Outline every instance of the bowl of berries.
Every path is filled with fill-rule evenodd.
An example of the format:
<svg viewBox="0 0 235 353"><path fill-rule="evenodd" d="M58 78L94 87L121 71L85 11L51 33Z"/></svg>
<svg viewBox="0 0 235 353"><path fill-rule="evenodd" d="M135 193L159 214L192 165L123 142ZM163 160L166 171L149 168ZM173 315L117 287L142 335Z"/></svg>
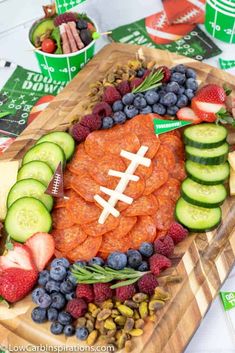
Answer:
<svg viewBox="0 0 235 353"><path fill-rule="evenodd" d="M95 40L97 32L97 27L93 20L88 17L85 13L69 12L58 15L53 7L46 6L44 8L45 16L34 22L29 32L29 39L32 46L42 74L56 81L70 81L94 55L95 47Z"/></svg>

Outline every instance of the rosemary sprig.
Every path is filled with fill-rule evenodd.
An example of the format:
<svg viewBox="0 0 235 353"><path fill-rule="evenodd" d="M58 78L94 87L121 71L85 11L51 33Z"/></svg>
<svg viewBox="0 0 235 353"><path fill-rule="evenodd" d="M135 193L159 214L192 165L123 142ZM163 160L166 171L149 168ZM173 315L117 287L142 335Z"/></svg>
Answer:
<svg viewBox="0 0 235 353"><path fill-rule="evenodd" d="M147 91L155 88L163 84L161 82L164 77L164 75L162 69L160 69L154 72L153 70L150 74L149 74L139 86L135 87L132 91L132 93L138 93Z"/></svg>
<svg viewBox="0 0 235 353"><path fill-rule="evenodd" d="M107 267L102 267L98 265L88 266L82 267L78 265L74 264L72 270L72 275L74 276L78 283L88 284L101 283L106 283L119 280L122 281L115 284L111 286L112 289L120 287L134 283L141 277L148 272L142 272L129 268L125 268L122 270L115 270L111 268Z"/></svg>

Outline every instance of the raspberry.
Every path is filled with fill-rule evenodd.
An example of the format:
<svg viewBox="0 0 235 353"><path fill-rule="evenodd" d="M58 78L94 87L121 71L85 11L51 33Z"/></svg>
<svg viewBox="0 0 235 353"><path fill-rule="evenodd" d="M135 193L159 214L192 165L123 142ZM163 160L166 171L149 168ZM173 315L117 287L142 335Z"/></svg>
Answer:
<svg viewBox="0 0 235 353"><path fill-rule="evenodd" d="M61 24L71 22L69 21L74 22L76 22L77 18L77 15L75 13L71 12L66 12L68 13L61 14L57 16L54 20L54 25L57 27L59 27Z"/></svg>
<svg viewBox="0 0 235 353"><path fill-rule="evenodd" d="M154 255L150 257L149 261L150 267L151 272L155 275L159 275L161 271L162 271L170 267L171 267L171 261L166 257L162 255L158 254L154 254Z"/></svg>
<svg viewBox="0 0 235 353"><path fill-rule="evenodd" d="M107 283L95 283L93 286L95 297L95 301L98 302L102 302L108 299L111 299L112 297L112 289L111 289L109 284Z"/></svg>
<svg viewBox="0 0 235 353"><path fill-rule="evenodd" d="M94 301L94 294L92 285L86 284L78 284L76 291L76 297L79 298L83 299L87 302L89 303L93 301Z"/></svg>
<svg viewBox="0 0 235 353"><path fill-rule="evenodd" d="M85 115L80 122L80 124L90 129L90 131L94 131L100 129L101 125L102 125L102 121L100 116L99 115L91 114L87 114L89 115Z"/></svg>
<svg viewBox="0 0 235 353"><path fill-rule="evenodd" d="M77 298L79 299L73 299L69 301L66 307L66 311L71 314L72 317L76 319L85 315L87 311L87 304L83 299Z"/></svg>
<svg viewBox="0 0 235 353"><path fill-rule="evenodd" d="M143 78L135 78L131 80L130 83L131 90L132 90L137 87L143 82Z"/></svg>
<svg viewBox="0 0 235 353"><path fill-rule="evenodd" d="M151 295L154 293L154 289L158 286L158 282L156 278L152 273L150 273L143 275L138 281L138 287L140 292L145 293Z"/></svg>
<svg viewBox="0 0 235 353"><path fill-rule="evenodd" d="M124 302L126 300L131 299L133 295L134 295L136 291L135 292L135 287L132 283L131 285L127 285L122 287L116 288L116 299L122 302Z"/></svg>
<svg viewBox="0 0 235 353"><path fill-rule="evenodd" d="M107 117L111 115L112 113L112 109L108 103L104 102L101 102L97 103L94 107L92 112L94 115L98 115L101 118Z"/></svg>
<svg viewBox="0 0 235 353"><path fill-rule="evenodd" d="M154 245L154 249L156 253L163 255L167 257L171 257L169 256L173 255L174 249L174 242L172 238L168 235L165 236L160 238L156 240L155 239Z"/></svg>
<svg viewBox="0 0 235 353"><path fill-rule="evenodd" d="M78 142L84 141L87 136L88 136L90 132L89 128L84 126L79 123L75 123L72 128L71 133L75 140Z"/></svg>
<svg viewBox="0 0 235 353"><path fill-rule="evenodd" d="M188 236L188 230L186 229L180 224L176 222L173 222L170 227L168 231L168 235L173 239L175 245L176 244L180 242Z"/></svg>
<svg viewBox="0 0 235 353"><path fill-rule="evenodd" d="M130 86L128 81L126 80L121 82L116 86L116 87L119 92L120 92L121 96L125 96L124 95L131 92Z"/></svg>
<svg viewBox="0 0 235 353"><path fill-rule="evenodd" d="M118 90L113 86L108 86L105 90L104 94L103 95L103 100L108 103L111 104L112 104L116 101L121 99L121 96Z"/></svg>
<svg viewBox="0 0 235 353"><path fill-rule="evenodd" d="M162 69L162 71L164 75L162 82L166 83L167 82L169 81L171 76L171 72L169 68L165 66L159 66L157 69L157 70Z"/></svg>

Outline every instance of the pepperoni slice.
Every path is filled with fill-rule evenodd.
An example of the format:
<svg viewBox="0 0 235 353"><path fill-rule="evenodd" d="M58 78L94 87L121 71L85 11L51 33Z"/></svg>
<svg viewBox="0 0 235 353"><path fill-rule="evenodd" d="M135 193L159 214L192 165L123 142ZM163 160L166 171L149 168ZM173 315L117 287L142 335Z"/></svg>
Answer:
<svg viewBox="0 0 235 353"><path fill-rule="evenodd" d="M103 239L102 244L100 248L100 253L103 258L107 258L109 254L110 253L116 251L125 252L129 249L132 248L132 244L130 234L124 237L119 239L118 237L113 239L111 231L103 236Z"/></svg>
<svg viewBox="0 0 235 353"><path fill-rule="evenodd" d="M78 197L77 196L76 192L74 190L70 189L65 191L64 196L63 198L55 198L54 208L68 207L68 209L72 209L72 207L74 203L74 198Z"/></svg>
<svg viewBox="0 0 235 353"><path fill-rule="evenodd" d="M100 194L100 186L92 179L90 175L84 174L79 175L81 176L75 176L73 177L71 185L73 190L77 193L84 199L89 202L94 202L94 197L96 194Z"/></svg>
<svg viewBox="0 0 235 353"><path fill-rule="evenodd" d="M124 194L135 199L139 198L143 193L145 189L145 182L143 177L139 175L139 180L137 181L130 181L127 186L124 192ZM137 173L134 174L137 175Z"/></svg>
<svg viewBox="0 0 235 353"><path fill-rule="evenodd" d="M73 219L72 219L70 211L66 208L57 208L59 209L54 209L52 213L53 227L53 228L58 229L63 229L71 227L73 225L74 225Z"/></svg>
<svg viewBox="0 0 235 353"><path fill-rule="evenodd" d="M78 175L86 173L92 166L95 162L86 152L84 147L84 143L82 143L78 145L78 146L72 160L67 166L67 167L69 171Z"/></svg>
<svg viewBox="0 0 235 353"><path fill-rule="evenodd" d="M129 217L140 216L154 215L157 211L158 207L158 204L156 199L153 195L149 195L147 196L143 196L134 201L122 214L125 216Z"/></svg>
<svg viewBox="0 0 235 353"><path fill-rule="evenodd" d="M125 132L121 134L120 134L115 138L111 138L106 142L105 147L105 153L110 153L119 156L122 150L129 151L127 152L137 153L140 147L140 143L138 138L136 134L130 132L130 133Z"/></svg>
<svg viewBox="0 0 235 353"><path fill-rule="evenodd" d="M170 131L160 135L161 136L178 136L176 137L181 138L181 134L180 130L176 129L171 131ZM164 118L163 120L165 120Z"/></svg>
<svg viewBox="0 0 235 353"><path fill-rule="evenodd" d="M81 225L83 230L90 236L93 237L98 237L118 227L119 223L119 217L114 217L111 215L109 215L104 224L101 224L97 222L99 221L95 221L88 224Z"/></svg>
<svg viewBox="0 0 235 353"><path fill-rule="evenodd" d="M183 181L186 177L185 165L184 161L180 161L176 163L174 168L171 172L170 170L170 176L180 181Z"/></svg>
<svg viewBox="0 0 235 353"><path fill-rule="evenodd" d="M173 135L169 135L165 136L164 135L160 135L160 139L161 143L171 149L175 157L176 161L184 159L184 146L182 140L178 137Z"/></svg>
<svg viewBox="0 0 235 353"><path fill-rule="evenodd" d="M142 133L144 132L148 133L149 131L150 133L154 131L154 127L153 120L157 116L152 114L148 114L146 115L139 115L133 118L126 123L125 122L125 126L128 131L136 133L137 135Z"/></svg>
<svg viewBox="0 0 235 353"><path fill-rule="evenodd" d="M90 223L96 221L99 217L101 213L101 209L94 203L87 202L82 198L78 195L72 200L73 204L70 208L71 216L75 224L85 224Z"/></svg>
<svg viewBox="0 0 235 353"><path fill-rule="evenodd" d="M146 154L145 153L145 157L152 159L156 154L160 146L160 142L159 137L152 132L153 133L145 133L137 134L139 140L141 145L149 147L149 148Z"/></svg>
<svg viewBox="0 0 235 353"><path fill-rule="evenodd" d="M153 172L153 169L154 165L152 162L149 167L143 166L144 165L139 165L137 169L136 170L135 174L140 175L145 179L145 180L149 178Z"/></svg>
<svg viewBox="0 0 235 353"><path fill-rule="evenodd" d="M98 252L100 248L102 241L102 236L98 236L100 237L87 237L85 241L69 252L66 255L67 258L72 261L88 261L97 255Z"/></svg>
<svg viewBox="0 0 235 353"><path fill-rule="evenodd" d="M120 222L116 229L110 232L109 233L112 238L121 238L125 236L129 233L136 223L137 221L137 217L124 217L122 214L120 217Z"/></svg>
<svg viewBox="0 0 235 353"><path fill-rule="evenodd" d="M160 166L159 167L155 164L154 166L152 175L146 180L146 184L145 189L143 194L146 195L148 195L152 193L159 188L167 181L168 177L168 173L165 168L164 168Z"/></svg>
<svg viewBox="0 0 235 353"><path fill-rule="evenodd" d="M152 217L148 216L139 216L136 224L131 231L130 234L132 241L132 246L134 249L138 249L140 245L144 242L153 242L155 238L156 234L156 228L155 223Z"/></svg>
<svg viewBox="0 0 235 353"><path fill-rule="evenodd" d="M158 165L156 166L163 167L168 171L172 170L174 168L175 164L175 158L173 153L170 148L164 145L161 145L158 151L153 160L154 163Z"/></svg>
<svg viewBox="0 0 235 353"><path fill-rule="evenodd" d="M64 189L71 189L71 185L73 176L73 173L68 169L66 169L64 173Z"/></svg>
<svg viewBox="0 0 235 353"><path fill-rule="evenodd" d="M56 249L65 253L66 253L73 249L77 246L83 242L84 242L87 237L87 234L83 231L79 225L75 225L69 228L58 230L53 230L51 234L53 235L55 242Z"/></svg>
<svg viewBox="0 0 235 353"><path fill-rule="evenodd" d="M84 145L85 151L90 157L95 159L96 160L100 158L104 155L104 148L103 150L104 142L103 138L104 132L104 130L98 130L100 131L95 131L89 134L86 139Z"/></svg>
<svg viewBox="0 0 235 353"><path fill-rule="evenodd" d="M177 201L180 195L180 188L181 184L178 180L173 178L169 178L165 184L155 192L155 196L162 195L166 196L167 197L173 201Z"/></svg>
<svg viewBox="0 0 235 353"><path fill-rule="evenodd" d="M162 230L168 230L171 224L174 220L174 213L175 203L170 199L166 196L162 195L158 195L157 199L159 204L159 209L154 218L156 226L157 229Z"/></svg>

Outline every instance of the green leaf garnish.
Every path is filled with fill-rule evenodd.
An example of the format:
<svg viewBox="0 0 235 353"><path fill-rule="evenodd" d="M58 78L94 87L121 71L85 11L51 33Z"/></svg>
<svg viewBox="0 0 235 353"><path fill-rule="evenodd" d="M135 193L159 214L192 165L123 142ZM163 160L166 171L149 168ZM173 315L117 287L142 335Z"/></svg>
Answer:
<svg viewBox="0 0 235 353"><path fill-rule="evenodd" d="M0 297L0 304L4 304L9 308L10 308L10 304L1 296Z"/></svg>
<svg viewBox="0 0 235 353"><path fill-rule="evenodd" d="M154 72L153 70L150 74L149 74L139 86L135 87L132 91L132 93L138 93L147 91L155 88L161 85L162 85L162 80L164 77L164 73L163 75L162 69L160 69Z"/></svg>
<svg viewBox="0 0 235 353"><path fill-rule="evenodd" d="M234 119L226 109L227 108L223 107L216 113L217 118L216 120L216 124L220 123L225 124L230 124L234 125L235 121Z"/></svg>
<svg viewBox="0 0 235 353"><path fill-rule="evenodd" d="M56 43L57 48L54 54L61 54L63 53L61 43L61 39L59 27L55 27L52 32L51 35L51 39L53 39Z"/></svg>

